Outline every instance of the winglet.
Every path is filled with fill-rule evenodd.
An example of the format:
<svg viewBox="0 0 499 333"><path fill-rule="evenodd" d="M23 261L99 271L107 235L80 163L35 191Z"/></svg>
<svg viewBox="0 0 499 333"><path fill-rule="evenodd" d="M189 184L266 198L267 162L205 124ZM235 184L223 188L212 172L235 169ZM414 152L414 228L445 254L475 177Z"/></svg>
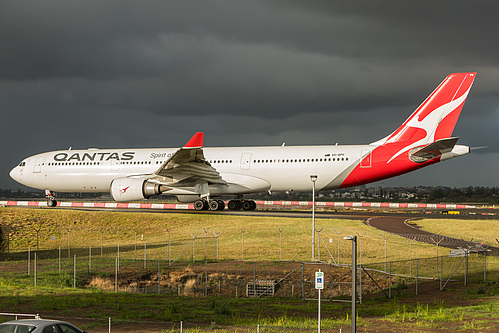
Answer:
<svg viewBox="0 0 499 333"><path fill-rule="evenodd" d="M203 141L204 133L202 132L198 132L194 134L194 135L187 143L184 147L185 148L199 148L203 146Z"/></svg>

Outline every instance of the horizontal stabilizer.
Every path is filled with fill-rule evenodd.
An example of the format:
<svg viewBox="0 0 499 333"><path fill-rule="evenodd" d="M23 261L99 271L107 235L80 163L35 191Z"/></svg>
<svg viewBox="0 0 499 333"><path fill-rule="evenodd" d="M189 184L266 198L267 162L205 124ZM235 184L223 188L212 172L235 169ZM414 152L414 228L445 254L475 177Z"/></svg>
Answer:
<svg viewBox="0 0 499 333"><path fill-rule="evenodd" d="M421 163L429 160L441 155L452 151L459 138L455 137L451 138L441 139L436 141L421 148L415 148L410 154L410 159L415 162Z"/></svg>

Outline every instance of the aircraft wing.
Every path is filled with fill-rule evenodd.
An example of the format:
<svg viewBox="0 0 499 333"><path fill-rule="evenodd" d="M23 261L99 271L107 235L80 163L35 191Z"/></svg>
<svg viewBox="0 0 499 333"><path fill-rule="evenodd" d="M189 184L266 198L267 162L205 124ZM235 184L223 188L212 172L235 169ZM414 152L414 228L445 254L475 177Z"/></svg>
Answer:
<svg viewBox="0 0 499 333"><path fill-rule="evenodd" d="M158 182L172 186L179 185L188 186L204 180L210 184L218 184L227 185L216 169L211 166L205 159L203 151L203 138L204 134L198 131L185 146L179 149L167 160L163 163L159 169L155 172L154 177Z"/></svg>

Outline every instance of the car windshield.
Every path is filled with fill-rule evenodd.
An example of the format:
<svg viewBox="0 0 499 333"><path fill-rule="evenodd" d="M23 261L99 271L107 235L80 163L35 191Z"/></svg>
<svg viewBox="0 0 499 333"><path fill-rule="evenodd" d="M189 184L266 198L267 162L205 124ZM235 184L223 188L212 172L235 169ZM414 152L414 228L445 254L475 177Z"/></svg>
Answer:
<svg viewBox="0 0 499 333"><path fill-rule="evenodd" d="M28 333L32 332L36 328L35 326L27 325L7 324L0 324L0 333Z"/></svg>

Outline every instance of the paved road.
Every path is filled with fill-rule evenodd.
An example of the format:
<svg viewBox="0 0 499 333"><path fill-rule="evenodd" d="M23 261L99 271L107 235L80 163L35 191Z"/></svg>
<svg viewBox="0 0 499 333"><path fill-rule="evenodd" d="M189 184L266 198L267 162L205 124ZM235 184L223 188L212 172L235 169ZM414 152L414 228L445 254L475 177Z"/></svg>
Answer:
<svg viewBox="0 0 499 333"><path fill-rule="evenodd" d="M441 246L454 249L460 248L476 248L475 243L446 236L439 235L422 230L417 227L417 220L421 218L394 216L379 216L377 217L369 218L366 223L371 226L378 229L401 236L418 241L436 245L437 243ZM499 256L499 248L490 246L487 254L490 255ZM449 223L452 223L450 219Z"/></svg>

